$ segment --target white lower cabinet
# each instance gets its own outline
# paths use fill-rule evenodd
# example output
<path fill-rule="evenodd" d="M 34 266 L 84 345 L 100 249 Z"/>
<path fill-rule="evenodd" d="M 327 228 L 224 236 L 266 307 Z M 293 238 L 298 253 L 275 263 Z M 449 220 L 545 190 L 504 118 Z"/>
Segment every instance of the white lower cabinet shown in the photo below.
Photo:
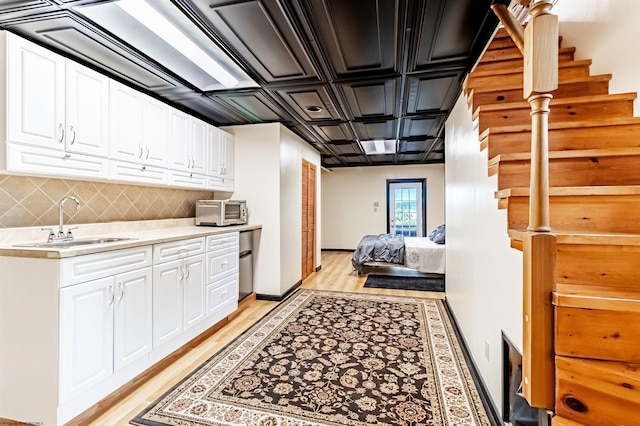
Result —
<path fill-rule="evenodd" d="M 152 246 L 145 246 L 69 258 L 60 261 L 59 304 L 59 363 L 58 418 L 60 422 L 68 421 L 149 367 L 152 347 Z"/>
<path fill-rule="evenodd" d="M 204 330 L 200 325 L 205 317 L 205 237 L 197 238 L 154 245 L 153 292 L 153 346 L 154 350 L 153 359 L 158 360 L 169 354 Z"/>
<path fill-rule="evenodd" d="M 206 308 L 207 322 L 214 323 L 237 309 L 238 303 L 239 269 L 239 232 L 231 232 L 207 237 L 207 267 Z"/>
<path fill-rule="evenodd" d="M 48 426 L 65 424 L 141 374 L 152 365 L 238 309 L 238 232 L 222 234 L 59 259 L 29 258 L 0 256 L 0 269 L 7 272 L 0 281 L 0 339 L 2 346 L 0 361 L 0 416 L 22 421 L 37 421 Z"/>
<path fill-rule="evenodd" d="M 60 402 L 65 402 L 90 389 L 97 384 L 151 351 L 152 312 L 151 305 L 151 267 L 140 269 L 67 287 L 60 289 Z"/>
<path fill-rule="evenodd" d="M 153 296 L 154 313 L 153 318 L 154 329 L 153 336 L 154 349 L 170 341 L 175 337 L 179 336 L 186 330 L 204 319 L 204 254 L 160 264 L 154 267 Z M 172 347 L 180 346 L 177 341 Z"/>

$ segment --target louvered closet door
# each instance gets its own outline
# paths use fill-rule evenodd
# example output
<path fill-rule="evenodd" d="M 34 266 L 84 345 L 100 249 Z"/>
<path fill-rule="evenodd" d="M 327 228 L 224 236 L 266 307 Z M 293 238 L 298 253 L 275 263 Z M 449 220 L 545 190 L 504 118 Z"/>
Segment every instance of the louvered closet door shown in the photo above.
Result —
<path fill-rule="evenodd" d="M 308 162 L 303 160 L 302 167 L 302 279 L 306 278 L 314 270 L 315 240 L 315 221 L 316 213 L 315 209 L 316 189 L 316 167 Z"/>

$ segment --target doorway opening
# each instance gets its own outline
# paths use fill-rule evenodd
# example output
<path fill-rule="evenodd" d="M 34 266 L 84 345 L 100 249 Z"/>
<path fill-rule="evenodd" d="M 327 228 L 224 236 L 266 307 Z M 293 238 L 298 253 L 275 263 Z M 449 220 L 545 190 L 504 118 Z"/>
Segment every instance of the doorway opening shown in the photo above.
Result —
<path fill-rule="evenodd" d="M 426 234 L 426 179 L 387 179 L 387 233 L 391 234 L 415 237 L 424 237 Z"/>

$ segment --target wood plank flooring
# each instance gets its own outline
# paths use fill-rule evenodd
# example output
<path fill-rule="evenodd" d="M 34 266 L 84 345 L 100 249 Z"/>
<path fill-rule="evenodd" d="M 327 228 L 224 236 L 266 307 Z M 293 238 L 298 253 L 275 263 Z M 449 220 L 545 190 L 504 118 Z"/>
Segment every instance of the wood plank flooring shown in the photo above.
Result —
<path fill-rule="evenodd" d="M 90 425 L 108 425 L 113 426 L 127 425 L 129 420 L 149 405 L 201 364 L 222 348 L 276 306 L 277 302 L 253 300 L 234 318 L 230 322 L 197 346 L 191 349 L 161 372 L 150 379 L 110 408 Z M 322 267 L 320 271 L 311 274 L 302 284 L 302 288 L 323 290 L 380 294 L 403 295 L 417 297 L 423 297 L 444 298 L 444 293 L 435 293 L 419 291 L 390 290 L 382 289 L 371 289 L 363 287 L 366 276 L 356 276 L 352 273 L 351 260 L 352 252 L 322 252 Z"/>

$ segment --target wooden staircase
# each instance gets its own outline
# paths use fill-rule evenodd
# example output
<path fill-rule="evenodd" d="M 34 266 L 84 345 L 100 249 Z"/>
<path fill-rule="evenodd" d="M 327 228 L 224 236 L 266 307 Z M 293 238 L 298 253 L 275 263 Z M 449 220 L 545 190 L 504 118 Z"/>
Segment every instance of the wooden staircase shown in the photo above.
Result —
<path fill-rule="evenodd" d="M 590 76 L 591 60 L 574 60 L 575 48 L 559 47 L 559 86 L 551 103 L 549 121 L 549 189 L 551 227 L 556 237 L 555 291 L 549 295 L 554 305 L 554 332 L 555 370 L 555 414 L 552 421 L 554 426 L 602 425 L 640 425 L 640 287 L 637 282 L 640 277 L 640 118 L 633 117 L 633 104 L 636 94 L 610 94 L 608 86 L 611 75 Z M 524 250 L 523 241 L 528 222 L 531 121 L 529 104 L 522 99 L 523 57 L 507 33 L 502 28 L 497 33 L 475 69 L 466 79 L 464 90 L 480 134 L 480 148 L 488 150 L 488 174 L 497 176 L 498 208 L 507 209 L 508 231 L 514 248 Z"/>

